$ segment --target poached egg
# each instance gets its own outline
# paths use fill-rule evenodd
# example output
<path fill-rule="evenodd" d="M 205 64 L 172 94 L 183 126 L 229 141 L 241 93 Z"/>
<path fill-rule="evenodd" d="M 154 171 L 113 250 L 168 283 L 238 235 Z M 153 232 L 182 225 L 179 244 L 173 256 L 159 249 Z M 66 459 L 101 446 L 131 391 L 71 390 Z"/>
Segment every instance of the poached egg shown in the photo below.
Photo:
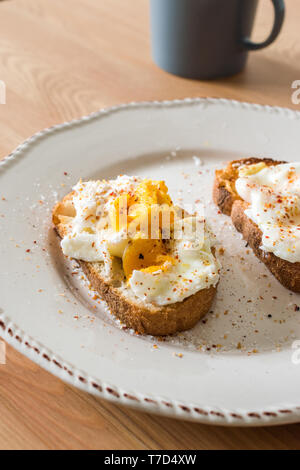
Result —
<path fill-rule="evenodd" d="M 123 175 L 113 180 L 79 182 L 73 189 L 72 203 L 76 214 L 72 222 L 71 231 L 60 242 L 64 254 L 70 257 L 88 262 L 103 262 L 107 278 L 113 279 L 115 266 L 114 258 L 120 259 L 126 282 L 138 299 L 159 305 L 165 305 L 181 301 L 200 290 L 216 285 L 219 279 L 220 266 L 212 251 L 215 241 L 204 219 L 196 215 L 191 215 L 174 205 L 168 193 L 168 189 L 163 181 L 158 181 Z"/>
<path fill-rule="evenodd" d="M 258 226 L 262 233 L 262 240 L 261 249 L 273 253 L 278 257 L 293 263 L 300 262 L 300 163 L 288 163 L 269 166 L 262 162 L 261 163 L 240 167 L 239 172 L 239 178 L 235 181 L 236 189 L 240 197 L 249 204 L 248 208 L 245 210 L 245 214 Z"/>

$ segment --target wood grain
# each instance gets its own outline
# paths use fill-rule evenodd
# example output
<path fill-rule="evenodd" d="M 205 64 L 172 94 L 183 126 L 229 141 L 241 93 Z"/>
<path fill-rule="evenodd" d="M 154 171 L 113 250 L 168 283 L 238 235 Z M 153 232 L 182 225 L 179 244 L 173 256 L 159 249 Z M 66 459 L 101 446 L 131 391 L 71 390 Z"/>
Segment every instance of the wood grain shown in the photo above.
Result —
<path fill-rule="evenodd" d="M 300 2 L 288 1 L 286 22 L 282 34 L 276 43 L 264 51 L 253 53 L 244 72 L 231 78 L 208 82 L 193 81 L 172 76 L 158 69 L 151 61 L 148 28 L 148 0 L 52 0 L 13 0 L 0 3 L 0 79 L 7 83 L 7 105 L 0 105 L 0 158 L 7 154 L 28 136 L 45 127 L 92 112 L 101 107 L 129 101 L 182 98 L 188 96 L 217 96 L 295 108 L 291 102 L 291 83 L 300 78 L 300 45 L 298 38 L 300 15 Z M 8 347 L 7 352 L 7 366 L 0 365 L 0 449 L 229 449 L 300 449 L 300 425 L 252 429 L 228 429 L 182 422 L 133 411 L 99 400 L 65 384 Z M 263 39 L 272 23 L 272 2 L 263 1 L 260 5 L 255 31 L 255 39 Z"/>

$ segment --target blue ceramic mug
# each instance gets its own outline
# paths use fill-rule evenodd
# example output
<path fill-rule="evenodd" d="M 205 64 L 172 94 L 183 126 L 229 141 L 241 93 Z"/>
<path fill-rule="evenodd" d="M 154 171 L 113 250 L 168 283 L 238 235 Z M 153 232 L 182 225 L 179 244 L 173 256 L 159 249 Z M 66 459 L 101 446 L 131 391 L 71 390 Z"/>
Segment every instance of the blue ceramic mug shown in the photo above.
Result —
<path fill-rule="evenodd" d="M 153 59 L 157 65 L 168 72 L 184 77 L 200 79 L 210 79 L 234 74 L 242 70 L 247 60 L 248 51 L 261 49 L 272 43 L 277 37 L 283 24 L 285 11 L 284 0 L 272 0 L 275 12 L 273 28 L 268 38 L 260 43 L 254 43 L 250 39 L 257 7 L 259 0 L 150 0 Z"/>

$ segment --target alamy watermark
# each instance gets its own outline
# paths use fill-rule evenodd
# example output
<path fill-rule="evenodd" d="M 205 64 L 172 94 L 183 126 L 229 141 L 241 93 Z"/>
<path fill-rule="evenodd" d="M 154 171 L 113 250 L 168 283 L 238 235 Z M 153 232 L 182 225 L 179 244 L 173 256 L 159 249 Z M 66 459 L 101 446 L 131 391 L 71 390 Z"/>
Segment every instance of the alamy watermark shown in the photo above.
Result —
<path fill-rule="evenodd" d="M 0 365 L 5 365 L 6 363 L 6 345 L 4 341 L 0 339 Z"/>
<path fill-rule="evenodd" d="M 0 104 L 6 104 L 6 85 L 4 81 L 0 80 Z"/>
<path fill-rule="evenodd" d="M 300 103 L 300 80 L 296 80 L 292 83 L 291 88 L 295 90 L 292 94 L 291 99 L 292 103 L 295 105 L 299 105 Z"/>
<path fill-rule="evenodd" d="M 170 240 L 170 239 L 187 241 L 186 247 L 196 250 L 200 249 L 203 245 L 205 237 L 205 217 L 203 205 L 198 205 L 196 212 L 193 204 L 186 204 L 181 208 L 172 205 L 164 204 L 152 204 L 146 207 L 142 204 L 136 203 L 129 205 L 127 196 L 120 196 L 116 201 L 113 208 L 109 214 L 105 214 L 103 207 L 97 207 L 96 213 L 97 229 L 100 230 L 109 227 L 118 232 L 124 238 L 133 239 L 137 237 L 145 239 L 158 240 Z M 88 215 L 85 219 L 87 223 L 91 222 L 93 224 L 94 220 L 92 215 Z M 83 230 L 90 231 L 89 226 Z"/>

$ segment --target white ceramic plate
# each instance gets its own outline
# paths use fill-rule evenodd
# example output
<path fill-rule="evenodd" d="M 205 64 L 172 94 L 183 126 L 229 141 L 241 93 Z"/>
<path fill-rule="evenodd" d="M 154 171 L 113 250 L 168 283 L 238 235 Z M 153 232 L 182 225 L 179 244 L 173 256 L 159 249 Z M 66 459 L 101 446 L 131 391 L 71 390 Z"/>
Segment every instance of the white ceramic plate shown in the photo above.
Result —
<path fill-rule="evenodd" d="M 9 343 L 38 364 L 69 383 L 101 397 L 148 411 L 186 419 L 225 425 L 258 425 L 300 421 L 300 365 L 296 365 L 297 351 L 291 346 L 300 336 L 300 312 L 296 311 L 300 298 L 284 289 L 246 247 L 238 234 L 233 229 L 229 218 L 218 214 L 211 201 L 211 189 L 214 167 L 223 165 L 224 161 L 247 156 L 267 156 L 289 160 L 298 160 L 300 153 L 300 113 L 282 109 L 214 99 L 189 99 L 182 101 L 132 104 L 101 111 L 90 116 L 43 131 L 28 140 L 0 164 L 0 334 Z M 88 289 L 74 264 L 68 265 L 61 254 L 58 241 L 51 226 L 51 207 L 80 179 L 115 177 L 119 172 L 165 179 L 175 201 L 205 204 L 208 218 L 225 252 L 221 257 L 223 272 L 216 300 L 211 313 L 191 331 L 162 341 L 123 330 Z"/>

